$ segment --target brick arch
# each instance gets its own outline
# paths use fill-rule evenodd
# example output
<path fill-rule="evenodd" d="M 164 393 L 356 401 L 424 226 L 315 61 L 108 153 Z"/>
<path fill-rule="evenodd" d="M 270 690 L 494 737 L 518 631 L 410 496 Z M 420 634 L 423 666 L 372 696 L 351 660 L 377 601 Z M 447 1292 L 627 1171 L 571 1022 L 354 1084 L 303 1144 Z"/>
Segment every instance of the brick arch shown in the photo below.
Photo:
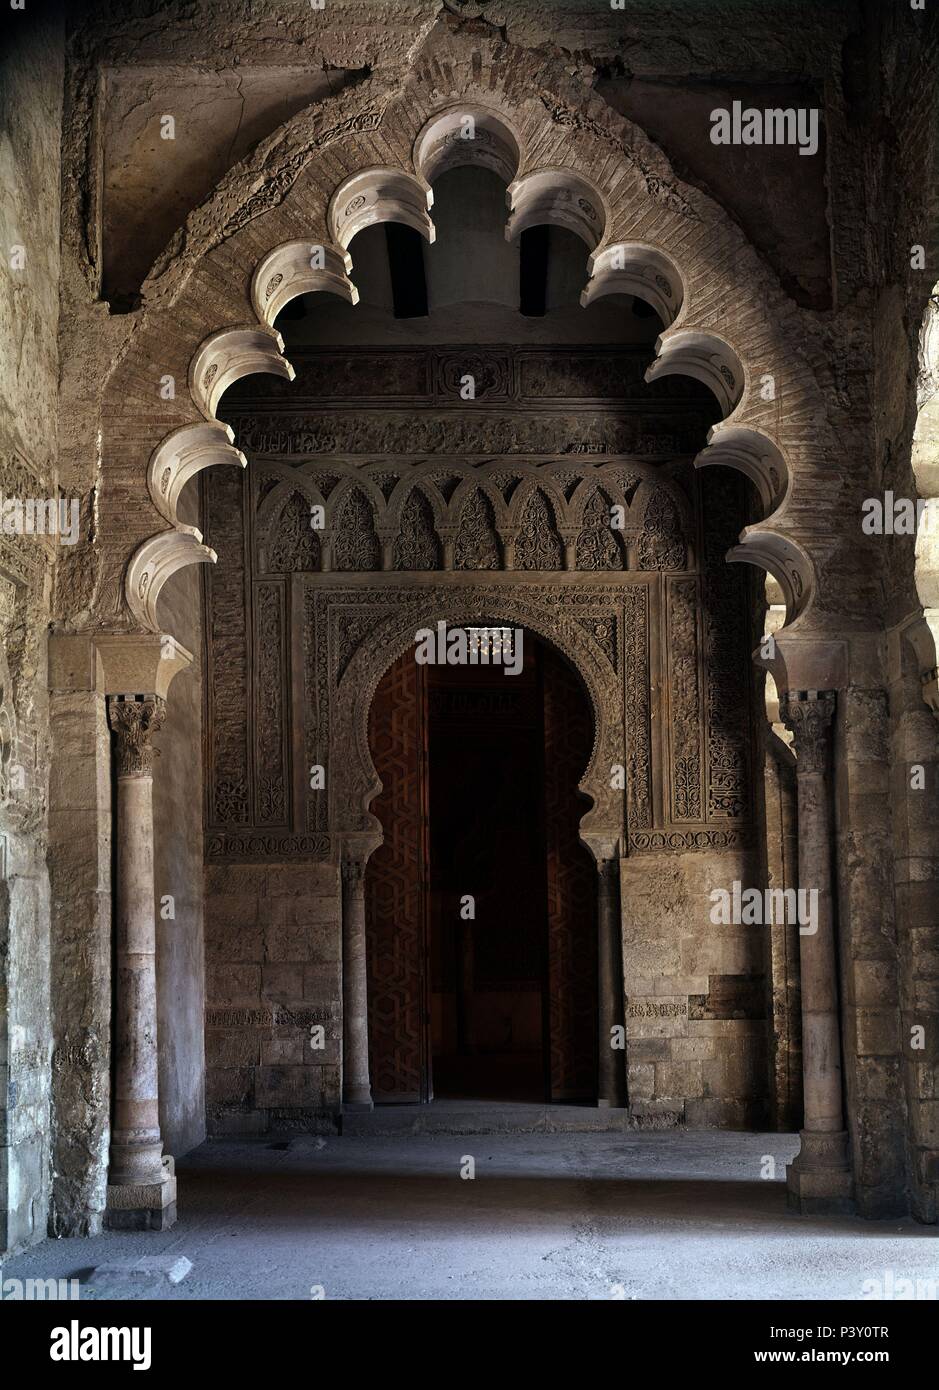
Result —
<path fill-rule="evenodd" d="M 430 185 L 418 165 L 427 124 L 485 106 L 493 129 L 508 130 L 519 148 L 507 234 L 529 220 L 586 221 L 580 231 L 589 248 L 585 303 L 602 294 L 628 292 L 647 298 L 668 321 L 648 376 L 687 372 L 710 384 L 726 413 L 696 464 L 724 463 L 754 476 L 769 516 L 743 532 L 729 558 L 756 563 L 777 577 L 787 598 L 789 622 L 806 628 L 819 574 L 838 548 L 835 446 L 823 407 L 827 364 L 794 306 L 733 221 L 709 198 L 678 180 L 660 150 L 597 95 L 574 85 L 550 57 L 518 49 L 514 64 L 505 64 L 498 41 L 438 24 L 429 34 L 401 91 L 376 78 L 292 119 L 266 144 L 263 177 L 247 181 L 240 165 L 187 223 L 185 233 L 143 285 L 143 305 L 103 394 L 106 465 L 99 500 L 99 547 L 94 622 L 159 631 L 156 603 L 163 583 L 182 565 L 215 559 L 210 543 L 172 520 L 145 491 L 141 459 L 157 452 L 174 479 L 184 472 L 170 439 L 201 419 L 219 431 L 186 474 L 215 462 L 233 443 L 213 415 L 223 389 L 248 370 L 292 375 L 271 319 L 291 297 L 314 290 L 353 296 L 346 229 L 337 222 L 340 191 L 356 217 L 418 219 L 428 235 Z M 153 406 L 160 368 L 190 389 L 167 401 L 162 435 Z"/>

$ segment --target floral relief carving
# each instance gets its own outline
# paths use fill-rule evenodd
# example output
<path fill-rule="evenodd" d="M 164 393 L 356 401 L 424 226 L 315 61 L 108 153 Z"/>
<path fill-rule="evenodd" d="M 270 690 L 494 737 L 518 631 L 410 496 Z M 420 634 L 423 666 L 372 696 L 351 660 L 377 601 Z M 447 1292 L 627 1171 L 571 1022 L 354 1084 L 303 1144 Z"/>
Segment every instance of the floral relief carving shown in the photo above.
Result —
<path fill-rule="evenodd" d="M 285 779 L 284 676 L 285 642 L 283 604 L 283 592 L 279 584 L 265 584 L 257 590 L 257 637 L 258 641 L 255 722 L 257 738 L 257 822 L 264 825 L 285 823 L 287 810 Z"/>
<path fill-rule="evenodd" d="M 704 568 L 705 717 L 708 745 L 708 819 L 739 818 L 749 807 L 749 686 L 747 682 L 749 635 L 744 566 L 727 566 L 724 556 L 741 530 L 745 516 L 740 476 L 720 470 L 709 470 L 702 478 L 703 509 L 708 521 L 704 542 Z"/>
<path fill-rule="evenodd" d="M 498 570 L 501 566 L 501 556 L 492 503 L 482 490 L 477 488 L 466 497 L 460 512 L 459 529 L 454 552 L 454 562 L 456 570 Z"/>
<path fill-rule="evenodd" d="M 400 531 L 394 542 L 392 566 L 395 570 L 425 571 L 438 569 L 440 565 L 440 548 L 436 531 L 433 510 L 425 494 L 418 488 L 414 488 L 409 494 L 402 510 Z"/>
<path fill-rule="evenodd" d="M 639 538 L 638 553 L 639 568 L 643 570 L 680 570 L 686 566 L 686 548 L 676 504 L 666 488 L 660 487 L 653 492 L 646 509 L 642 531 Z"/>
<path fill-rule="evenodd" d="M 701 769 L 700 696 L 698 680 L 697 603 L 697 580 L 689 579 L 673 584 L 670 589 L 669 631 L 670 711 L 673 815 L 676 820 L 699 820 L 701 816 Z"/>
<path fill-rule="evenodd" d="M 708 414 L 689 411 L 676 421 L 674 415 L 644 414 L 613 415 L 590 409 L 527 414 L 487 411 L 485 399 L 471 410 L 371 411 L 353 415 L 330 409 L 318 409 L 315 413 L 285 414 L 243 409 L 243 404 L 234 403 L 224 416 L 234 426 L 240 448 L 252 456 L 306 459 L 326 455 L 429 455 L 522 457 L 536 455 L 588 456 L 636 454 L 661 457 L 696 452 L 709 422 Z M 668 433 L 662 432 L 667 417 Z"/>
<path fill-rule="evenodd" d="M 564 555 L 562 543 L 556 529 L 552 507 L 542 489 L 535 489 L 525 502 L 520 521 L 521 531 L 516 545 L 515 558 L 516 568 L 520 570 L 541 570 L 548 571 L 564 569 Z"/>
<path fill-rule="evenodd" d="M 317 570 L 320 566 L 320 541 L 312 524 L 313 514 L 309 500 L 300 491 L 294 491 L 281 510 L 279 517 L 271 524 L 268 534 L 267 569 L 275 573 L 287 573 L 297 571 Z"/>
<path fill-rule="evenodd" d="M 249 820 L 248 793 L 247 781 L 243 778 L 220 777 L 215 784 L 212 804 L 215 822 L 222 825 L 235 824 L 247 824 Z"/>
<path fill-rule="evenodd" d="M 577 570 L 618 570 L 627 568 L 621 534 L 611 528 L 611 510 L 609 502 L 600 490 L 595 489 L 584 508 L 583 525 L 577 540 L 576 565 Z"/>
<path fill-rule="evenodd" d="M 333 545 L 333 567 L 338 571 L 372 571 L 381 569 L 381 547 L 376 533 L 372 507 L 365 495 L 356 487 L 343 500 L 335 519 L 335 537 Z"/>
<path fill-rule="evenodd" d="M 625 737 L 627 741 L 626 769 L 627 773 L 628 819 L 630 829 L 651 827 L 653 823 L 651 738 L 649 681 L 649 601 L 647 587 L 633 586 L 624 591 L 625 623 Z"/>

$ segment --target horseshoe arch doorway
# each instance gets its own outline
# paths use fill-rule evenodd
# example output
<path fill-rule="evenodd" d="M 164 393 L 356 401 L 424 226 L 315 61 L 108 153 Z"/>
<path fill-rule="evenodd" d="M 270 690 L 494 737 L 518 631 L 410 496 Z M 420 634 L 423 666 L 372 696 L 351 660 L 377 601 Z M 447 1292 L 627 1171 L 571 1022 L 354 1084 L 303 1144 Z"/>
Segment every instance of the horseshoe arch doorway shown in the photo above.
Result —
<path fill-rule="evenodd" d="M 368 716 L 370 750 L 383 787 L 370 808 L 381 822 L 385 840 L 369 859 L 366 878 L 369 1050 L 372 1095 L 376 1103 L 417 1103 L 437 1098 L 593 1104 L 597 1094 L 598 1001 L 596 868 L 577 831 L 588 802 L 576 790 L 589 760 L 594 735 L 589 700 L 578 676 L 551 645 L 525 630 L 523 669 L 512 677 L 499 665 L 418 665 L 410 648 L 384 672 Z"/>

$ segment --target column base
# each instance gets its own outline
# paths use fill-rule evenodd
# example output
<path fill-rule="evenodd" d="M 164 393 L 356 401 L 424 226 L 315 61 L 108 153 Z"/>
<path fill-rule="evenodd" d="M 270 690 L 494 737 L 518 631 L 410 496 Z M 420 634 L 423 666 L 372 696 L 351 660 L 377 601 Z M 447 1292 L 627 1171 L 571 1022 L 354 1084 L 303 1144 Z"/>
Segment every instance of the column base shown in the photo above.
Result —
<path fill-rule="evenodd" d="M 856 1211 L 853 1183 L 853 1174 L 848 1154 L 848 1132 L 813 1132 L 802 1130 L 800 1134 L 801 1144 L 800 1152 L 787 1168 L 787 1204 L 790 1211 L 805 1215 L 853 1215 Z"/>
<path fill-rule="evenodd" d="M 146 1230 L 157 1231 L 168 1230 L 175 1224 L 177 1216 L 177 1184 L 173 1157 L 166 1155 L 162 1159 L 164 1174 L 162 1181 L 139 1184 L 108 1184 L 106 1222 L 108 1228 L 114 1230 Z"/>
<path fill-rule="evenodd" d="M 370 1092 L 366 1090 L 358 1090 L 351 1093 L 342 1103 L 342 1110 L 346 1112 L 355 1111 L 371 1111 L 374 1107 Z"/>

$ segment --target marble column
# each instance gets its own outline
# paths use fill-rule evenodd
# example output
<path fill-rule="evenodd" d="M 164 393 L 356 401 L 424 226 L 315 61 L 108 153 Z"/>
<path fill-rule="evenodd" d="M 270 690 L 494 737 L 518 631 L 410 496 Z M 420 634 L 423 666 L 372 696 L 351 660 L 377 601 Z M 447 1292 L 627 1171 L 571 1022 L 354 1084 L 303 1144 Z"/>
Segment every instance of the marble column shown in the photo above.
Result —
<path fill-rule="evenodd" d="M 623 1024 L 622 1008 L 623 986 L 621 963 L 621 925 L 619 907 L 619 859 L 605 859 L 598 862 L 598 1107 L 605 1108 L 625 1106 L 625 1051 L 612 1046 L 614 1028 Z"/>
<path fill-rule="evenodd" d="M 350 1109 L 372 1109 L 369 1073 L 368 1038 L 368 1012 L 365 892 L 364 880 L 365 860 L 350 857 L 342 862 L 343 997 L 343 1106 Z"/>
<path fill-rule="evenodd" d="M 115 978 L 112 1041 L 114 1064 L 112 1125 L 108 1182 L 108 1225 L 122 1229 L 168 1229 L 176 1218 L 176 1182 L 171 1158 L 163 1155 L 159 1118 L 156 968 L 156 940 L 152 797 L 153 737 L 165 720 L 165 702 L 159 696 L 121 695 L 108 697 L 108 719 L 115 736 L 116 804 L 114 830 L 115 858 Z"/>
<path fill-rule="evenodd" d="M 832 835 L 831 732 L 836 703 L 835 691 L 789 691 L 780 704 L 780 715 L 793 734 L 797 768 L 799 887 L 806 907 L 817 897 L 813 931 L 800 924 L 800 966 L 804 1095 L 804 1119 L 800 1152 L 787 1170 L 790 1209 L 805 1213 L 845 1213 L 853 1210 L 853 1181 L 844 1116 L 835 911 L 832 894 Z"/>

